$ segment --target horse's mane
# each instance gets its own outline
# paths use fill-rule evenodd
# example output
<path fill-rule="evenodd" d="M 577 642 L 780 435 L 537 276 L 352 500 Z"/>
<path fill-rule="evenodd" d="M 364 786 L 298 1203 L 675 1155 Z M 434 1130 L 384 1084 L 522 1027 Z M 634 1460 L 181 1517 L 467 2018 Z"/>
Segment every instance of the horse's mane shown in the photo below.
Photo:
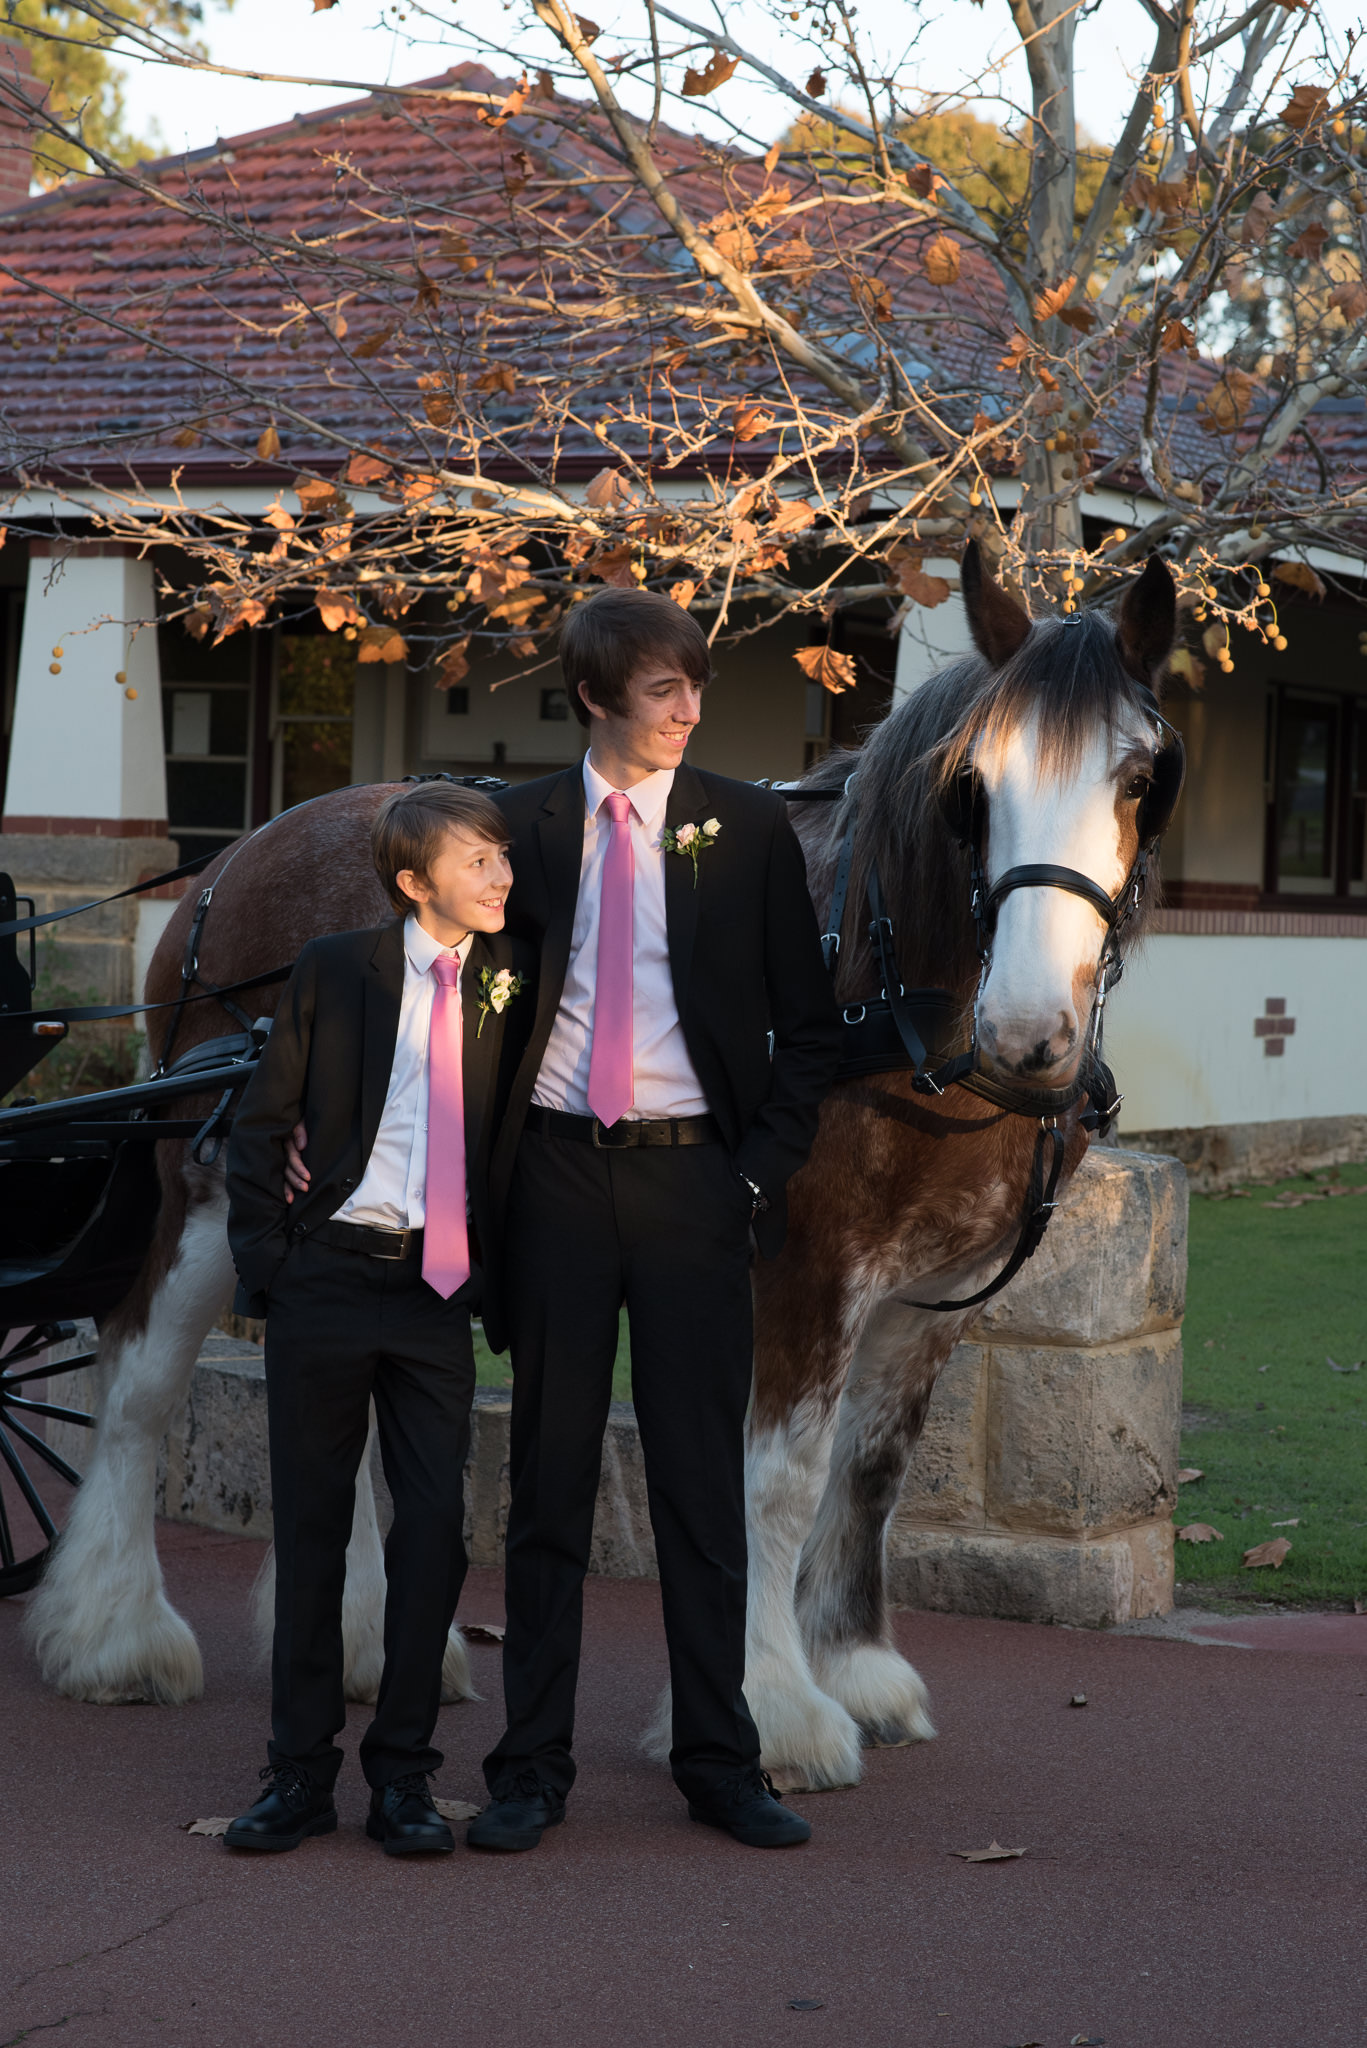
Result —
<path fill-rule="evenodd" d="M 939 799 L 981 738 L 990 745 L 1033 715 L 1037 716 L 1041 765 L 1062 775 L 1076 767 L 1099 725 L 1112 732 L 1127 716 L 1145 710 L 1145 689 L 1120 662 L 1113 622 L 1104 612 L 1088 612 L 1071 619 L 1039 619 L 1014 657 L 997 669 L 976 653 L 955 662 L 924 682 L 871 731 L 862 747 L 827 755 L 803 780 L 804 787 L 839 788 L 857 770 L 855 793 L 834 804 L 795 803 L 794 820 L 807 855 L 812 892 L 822 916 L 829 904 L 835 865 L 854 802 L 858 820 L 837 987 L 842 999 L 868 994 L 874 979 L 868 940 L 867 877 L 875 858 L 895 933 L 900 972 L 907 986 L 946 988 L 970 997 L 979 970 L 969 901 L 968 858 L 946 827 Z"/>

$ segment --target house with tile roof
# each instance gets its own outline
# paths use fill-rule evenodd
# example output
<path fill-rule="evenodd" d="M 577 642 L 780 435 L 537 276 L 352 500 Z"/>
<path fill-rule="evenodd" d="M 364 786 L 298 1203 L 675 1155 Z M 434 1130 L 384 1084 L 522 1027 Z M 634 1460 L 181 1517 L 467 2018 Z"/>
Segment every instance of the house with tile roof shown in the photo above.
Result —
<path fill-rule="evenodd" d="M 347 449 L 309 432 L 324 404 L 344 444 L 369 446 L 391 426 L 396 393 L 330 357 L 318 323 L 292 319 L 278 275 L 205 227 L 217 202 L 246 209 L 265 235 L 348 236 L 348 257 L 394 274 L 399 246 L 416 281 L 462 267 L 442 209 L 500 202 L 510 144 L 549 167 L 583 172 L 573 141 L 526 110 L 505 135 L 472 102 L 499 81 L 466 65 L 423 87 L 456 92 L 423 104 L 423 149 L 392 95 L 370 96 L 144 168 L 164 204 L 117 182 L 89 178 L 28 198 L 24 134 L 0 132 L 0 510 L 12 532 L 0 555 L 0 741 L 6 769 L 0 865 L 52 901 L 100 892 L 228 842 L 305 797 L 349 782 L 440 770 L 530 778 L 575 759 L 581 744 L 554 666 L 497 653 L 450 687 L 430 660 L 363 661 L 356 641 L 323 631 L 311 606 L 212 644 L 168 620 L 155 632 L 130 633 L 123 622 L 156 616 L 154 565 L 175 576 L 168 554 L 105 538 L 109 510 L 150 489 L 186 520 L 234 515 L 253 522 L 296 473 L 342 474 Z M 1189 788 L 1164 854 L 1167 905 L 1112 1010 L 1108 1045 L 1127 1097 L 1123 1129 L 1184 1153 L 1208 1177 L 1272 1170 L 1284 1160 L 1367 1155 L 1367 1083 L 1355 1054 L 1367 973 L 1367 725 L 1362 556 L 1348 547 L 1304 551 L 1320 592 L 1277 585 L 1284 650 L 1250 637 L 1232 666 L 1175 678 L 1170 708 L 1189 748 Z M 853 657 L 858 687 L 833 697 L 793 662 L 807 629 L 788 617 L 719 652 L 718 675 L 693 753 L 701 764 L 741 777 L 792 776 L 831 746 L 844 744 L 967 643 L 953 560 L 926 560 L 952 591 L 934 610 L 911 607 L 892 636 L 885 598 L 838 613 L 833 644 Z M 100 937 L 70 941 L 62 974 L 72 984 L 128 998 L 170 906 L 145 899 Z M 1287 462 L 1361 472 L 1367 464 L 1367 424 L 1360 399 L 1327 400 Z M 936 329 L 926 300 L 926 371 L 981 395 L 993 392 L 997 345 L 965 323 Z M 1211 458 L 1197 414 L 1216 372 L 1184 357 L 1170 366 L 1161 401 L 1168 447 L 1195 467 Z M 1140 476 L 1114 476 L 1082 501 L 1088 532 L 1140 524 L 1154 508 Z M 571 423 L 558 443 L 559 479 L 586 484 L 603 462 L 591 435 Z M 253 393 L 274 378 L 280 449 L 260 453 L 260 416 L 234 410 L 248 365 Z M 594 234 L 592 181 L 566 175 L 560 231 Z M 467 345 L 479 359 L 478 292 L 471 286 Z M 1003 511 L 1020 487 L 1004 472 L 990 482 Z M 705 181 L 707 165 L 680 157 L 680 178 Z M 762 436 L 732 461 L 763 463 Z M 910 267 L 897 288 L 923 289 Z"/>

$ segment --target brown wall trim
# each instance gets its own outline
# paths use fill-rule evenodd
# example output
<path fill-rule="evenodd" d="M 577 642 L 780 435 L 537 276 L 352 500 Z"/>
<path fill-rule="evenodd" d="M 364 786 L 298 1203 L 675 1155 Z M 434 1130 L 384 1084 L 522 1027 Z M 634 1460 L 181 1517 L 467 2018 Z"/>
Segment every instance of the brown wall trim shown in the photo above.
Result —
<path fill-rule="evenodd" d="M 1158 934 L 1322 937 L 1367 939 L 1367 911 L 1355 914 L 1311 911 L 1190 909 L 1171 907 L 1155 911 L 1148 928 Z"/>
<path fill-rule="evenodd" d="M 123 839 L 136 838 L 166 838 L 169 832 L 166 819 L 145 819 L 33 816 L 6 814 L 0 821 L 0 832 L 44 836 L 75 836 Z"/>
<path fill-rule="evenodd" d="M 1188 910 L 1257 911 L 1262 904 L 1263 893 L 1257 883 L 1226 883 L 1164 878 L 1163 887 L 1163 901 L 1167 908 Z"/>

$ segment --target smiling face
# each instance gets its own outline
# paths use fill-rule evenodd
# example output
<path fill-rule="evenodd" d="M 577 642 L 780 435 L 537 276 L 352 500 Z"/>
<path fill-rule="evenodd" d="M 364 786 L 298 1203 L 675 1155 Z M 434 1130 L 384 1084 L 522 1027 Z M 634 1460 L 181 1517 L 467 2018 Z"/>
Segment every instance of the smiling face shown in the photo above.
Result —
<path fill-rule="evenodd" d="M 506 900 L 513 882 L 507 847 L 453 826 L 448 828 L 424 875 L 405 868 L 396 877 L 399 888 L 415 907 L 419 923 L 444 947 L 456 946 L 472 931 L 491 933 L 504 928 Z"/>
<path fill-rule="evenodd" d="M 677 768 L 700 717 L 703 684 L 687 674 L 676 663 L 664 658 L 645 658 L 633 672 L 626 686 L 626 709 L 611 711 L 595 703 L 582 683 L 579 693 L 590 714 L 590 757 L 596 770 L 616 787 L 625 789 L 656 771 Z"/>

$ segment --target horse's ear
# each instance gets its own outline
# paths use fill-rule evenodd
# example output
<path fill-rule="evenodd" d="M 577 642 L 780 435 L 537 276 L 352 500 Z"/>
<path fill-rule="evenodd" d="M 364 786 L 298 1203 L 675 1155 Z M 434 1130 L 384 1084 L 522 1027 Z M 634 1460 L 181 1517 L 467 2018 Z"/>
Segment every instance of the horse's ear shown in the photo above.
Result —
<path fill-rule="evenodd" d="M 1152 688 L 1172 651 L 1177 625 L 1176 587 L 1170 570 L 1157 554 L 1151 554 L 1142 575 L 1129 586 L 1122 604 L 1116 629 L 1117 648 L 1124 666 L 1137 680 Z"/>
<path fill-rule="evenodd" d="M 1018 651 L 1031 629 L 1031 617 L 1019 602 L 998 584 L 984 564 L 977 540 L 968 540 L 961 562 L 961 591 L 973 640 L 979 651 L 994 668 L 999 668 Z"/>

